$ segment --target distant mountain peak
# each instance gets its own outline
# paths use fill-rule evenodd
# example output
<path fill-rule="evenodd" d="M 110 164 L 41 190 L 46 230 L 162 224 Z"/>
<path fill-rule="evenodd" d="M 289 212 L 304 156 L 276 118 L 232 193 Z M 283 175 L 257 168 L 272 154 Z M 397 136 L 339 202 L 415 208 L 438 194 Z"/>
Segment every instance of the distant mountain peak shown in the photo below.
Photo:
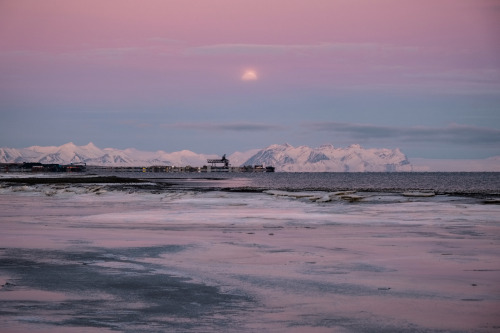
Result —
<path fill-rule="evenodd" d="M 277 171 L 305 172 L 384 171 L 411 171 L 412 167 L 405 155 L 398 149 L 363 149 L 358 143 L 345 148 L 336 148 L 330 144 L 325 144 L 316 149 L 304 145 L 295 147 L 288 143 L 271 145 L 263 149 L 256 149 L 245 152 L 237 152 L 227 156 L 233 166 L 246 165 L 257 165 L 274 166 Z M 148 166 L 152 165 L 195 166 L 202 166 L 207 164 L 207 158 L 216 158 L 217 155 L 198 154 L 188 150 L 184 150 L 170 153 L 160 150 L 154 152 L 142 151 L 131 148 L 123 150 L 111 148 L 100 149 L 91 142 L 84 146 L 77 146 L 72 141 L 57 147 L 43 147 L 35 146 L 22 149 L 4 148 L 0 149 L 0 162 L 7 163 L 31 162 L 54 163 L 63 164 L 81 162 L 89 165 L 110 166 Z"/>
<path fill-rule="evenodd" d="M 273 144 L 267 147 L 267 149 L 286 149 L 292 147 L 293 147 L 293 146 L 287 143 L 283 143 L 285 144 Z"/>
<path fill-rule="evenodd" d="M 403 152 L 398 148 L 370 148 L 366 149 L 357 144 L 342 148 L 336 148 L 331 144 L 324 144 L 317 148 L 311 148 L 307 146 L 292 147 L 289 143 L 271 145 L 263 149 L 255 149 L 226 155 L 233 166 L 262 164 L 268 166 L 274 166 L 277 171 L 306 172 L 358 172 L 369 171 L 376 172 L 399 171 L 472 171 L 479 172 L 483 171 L 500 172 L 500 155 L 480 160 L 456 160 L 412 159 L 415 164 L 411 164 Z M 112 148 L 100 148 L 91 142 L 84 146 L 77 146 L 72 142 L 59 146 L 34 146 L 20 149 L 4 147 L 0 147 L 0 163 L 14 163 L 33 162 L 67 164 L 74 162 L 83 162 L 89 165 L 104 166 L 149 166 L 153 165 L 194 166 L 202 166 L 208 164 L 206 160 L 221 157 L 213 154 L 200 154 L 187 150 L 169 153 L 163 150 L 159 150 L 155 152 L 138 150 L 134 148 L 128 148 L 123 150 Z"/>
<path fill-rule="evenodd" d="M 78 147 L 72 142 L 68 142 L 68 143 L 62 145 L 58 148 L 71 148 Z"/>
<path fill-rule="evenodd" d="M 336 148 L 330 144 L 315 148 L 304 146 L 294 147 L 288 144 L 283 145 L 271 145 L 263 149 L 246 161 L 244 165 L 252 165 L 256 164 L 271 165 L 275 167 L 277 171 L 304 172 L 343 172 L 347 171 L 358 172 L 366 172 L 411 171 L 412 167 L 405 155 L 398 150 L 394 149 L 364 149 L 358 144 L 354 144 L 346 148 Z"/>
<path fill-rule="evenodd" d="M 83 146 L 83 148 L 92 149 L 98 149 L 93 142 L 89 142 L 87 145 Z"/>

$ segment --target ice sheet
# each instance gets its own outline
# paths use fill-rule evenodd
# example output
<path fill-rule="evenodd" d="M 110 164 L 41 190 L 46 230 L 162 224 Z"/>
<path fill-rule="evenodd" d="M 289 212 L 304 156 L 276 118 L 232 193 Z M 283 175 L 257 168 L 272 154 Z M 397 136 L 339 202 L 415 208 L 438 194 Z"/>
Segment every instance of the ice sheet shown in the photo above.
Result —
<path fill-rule="evenodd" d="M 397 193 L 355 193 L 364 199 L 357 202 L 342 200 L 323 202 L 301 195 L 215 191 L 167 191 L 159 192 L 114 190 L 104 187 L 39 185 L 15 190 L 4 188 L 0 190 L 0 250 L 2 286 L 0 293 L 0 321 L 13 331 L 38 326 L 72 332 L 76 327 L 139 331 L 175 330 L 180 331 L 197 331 L 300 332 L 419 331 L 490 332 L 500 326 L 498 311 L 500 304 L 500 207 L 467 198 L 443 196 L 409 198 Z M 87 292 L 92 292 L 94 303 L 89 308 Z M 314 191 L 319 198 L 336 194 Z M 61 311 L 60 302 L 68 302 L 68 310 Z M 57 277 L 72 277 L 58 282 Z"/>

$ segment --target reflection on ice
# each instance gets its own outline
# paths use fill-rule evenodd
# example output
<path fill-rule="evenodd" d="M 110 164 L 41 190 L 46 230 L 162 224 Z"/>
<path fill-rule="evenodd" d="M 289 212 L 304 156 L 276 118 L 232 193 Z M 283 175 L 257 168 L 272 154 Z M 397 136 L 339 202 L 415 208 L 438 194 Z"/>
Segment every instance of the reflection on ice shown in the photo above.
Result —
<path fill-rule="evenodd" d="M 498 210 L 498 205 L 485 206 L 466 198 L 454 198 L 446 196 L 424 197 L 406 197 L 400 194 L 370 193 L 285 192 L 269 191 L 262 193 L 211 191 L 207 192 L 179 191 L 161 193 L 108 191 L 101 194 L 90 191 L 78 195 L 59 192 L 55 195 L 47 198 L 52 204 L 54 210 L 69 214 L 66 223 L 75 223 L 87 226 L 106 224 L 129 226 L 165 226 L 181 224 L 234 225 L 266 224 L 283 225 L 342 224 L 373 223 L 423 223 L 428 224 L 461 221 L 472 224 L 477 219 L 493 221 Z M 358 202 L 353 202 L 355 198 L 360 198 Z"/>
<path fill-rule="evenodd" d="M 479 214 L 486 219 L 492 219 L 490 213 L 499 210 L 497 205 L 483 206 L 480 201 L 467 197 L 458 197 L 430 194 L 422 192 L 402 193 L 387 193 L 344 191 L 329 192 L 323 191 L 297 191 L 267 190 L 263 192 L 244 192 L 177 190 L 150 191 L 145 184 L 139 190 L 118 184 L 113 187 L 100 184 L 71 185 L 63 184 L 45 184 L 41 185 L 6 186 L 0 187 L 0 195 L 13 194 L 30 197 L 46 198 L 45 206 L 49 205 L 56 215 L 61 213 L 68 217 L 66 223 L 84 223 L 136 225 L 147 225 L 154 224 L 165 225 L 195 223 L 210 224 L 260 224 L 264 223 L 285 224 L 377 223 L 403 223 L 407 222 L 428 223 L 463 220 L 473 223 L 469 218 L 477 220 Z M 3 215 L 16 207 L 4 206 Z M 34 216 L 28 212 L 30 206 L 23 206 L 25 213 Z M 36 210 L 36 205 L 30 204 Z"/>
<path fill-rule="evenodd" d="M 70 327 L 88 331 L 94 328 L 137 331 L 285 331 L 291 327 L 301 331 L 446 331 L 461 332 L 493 329 L 498 326 L 499 232 L 500 205 L 485 205 L 479 198 L 438 194 L 405 196 L 403 191 L 372 191 L 272 190 L 212 189 L 209 181 L 193 180 L 197 188 L 148 183 L 135 184 L 87 184 L 1 185 L 0 190 L 0 219 L 1 223 L 0 274 L 3 284 L 13 283 L 0 292 L 0 312 L 10 328 L 25 325 L 19 330 L 30 331 L 42 325 L 46 331 Z"/>

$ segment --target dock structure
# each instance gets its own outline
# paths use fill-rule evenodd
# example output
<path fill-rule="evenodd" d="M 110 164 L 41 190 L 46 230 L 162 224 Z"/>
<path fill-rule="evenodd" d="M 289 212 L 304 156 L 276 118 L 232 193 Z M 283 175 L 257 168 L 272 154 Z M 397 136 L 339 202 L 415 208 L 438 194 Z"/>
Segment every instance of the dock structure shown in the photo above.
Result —
<path fill-rule="evenodd" d="M 243 172 L 275 172 L 274 166 L 255 165 L 231 166 L 225 154 L 219 159 L 207 159 L 207 165 L 201 167 L 186 165 L 188 166 L 160 165 L 138 166 L 128 166 L 130 165 L 121 166 L 86 165 L 86 163 L 56 164 L 45 164 L 38 162 L 8 163 L 0 163 L 0 173 L 17 172 L 108 172 L 125 172 L 138 173 L 155 172 L 153 173 L 188 172 Z"/>
<path fill-rule="evenodd" d="M 211 164 L 207 171 L 209 172 L 214 171 L 222 172 L 225 171 L 230 171 L 230 166 L 229 161 L 226 157 L 226 154 L 224 154 L 221 159 L 207 159 L 207 163 Z"/>
<path fill-rule="evenodd" d="M 229 160 L 227 159 L 225 154 L 224 154 L 221 159 L 207 159 L 207 163 L 210 163 L 212 167 L 217 167 L 217 164 L 224 164 L 224 167 L 229 167 Z"/>

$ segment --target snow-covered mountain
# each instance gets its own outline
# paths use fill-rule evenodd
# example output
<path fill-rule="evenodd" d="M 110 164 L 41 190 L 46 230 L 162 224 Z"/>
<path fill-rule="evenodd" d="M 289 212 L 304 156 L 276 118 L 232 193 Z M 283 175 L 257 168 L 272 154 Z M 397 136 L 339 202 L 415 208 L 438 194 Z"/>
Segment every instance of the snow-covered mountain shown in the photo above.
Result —
<path fill-rule="evenodd" d="M 406 156 L 398 149 L 365 149 L 358 145 L 352 145 L 346 148 L 336 148 L 332 145 L 324 145 L 318 148 L 312 148 L 305 146 L 294 147 L 288 144 L 282 145 L 272 145 L 260 151 L 244 163 L 246 165 L 262 164 L 275 166 L 276 171 L 299 172 L 376 172 L 399 171 L 412 171 L 412 167 Z"/>
<path fill-rule="evenodd" d="M 203 166 L 208 158 L 217 158 L 216 155 L 197 154 L 186 150 L 170 153 L 163 151 L 149 152 L 130 149 L 121 150 L 112 148 L 106 148 L 102 149 L 97 147 L 92 143 L 82 146 L 77 146 L 71 142 L 60 146 L 52 146 L 46 147 L 34 146 L 22 149 L 4 148 L 0 148 L 0 163 L 40 162 L 46 164 L 52 164 L 87 163 L 88 165 L 103 166 L 141 166 L 162 165 L 185 166 L 189 165 L 194 166 Z"/>
<path fill-rule="evenodd" d="M 375 172 L 398 171 L 411 171 L 412 167 L 407 158 L 399 149 L 365 149 L 356 144 L 346 148 L 336 148 L 331 145 L 324 145 L 318 148 L 312 148 L 305 146 L 294 147 L 288 144 L 279 145 L 275 144 L 263 149 L 256 149 L 245 152 L 235 152 L 227 157 L 233 166 L 261 164 L 265 166 L 274 166 L 277 171 L 300 172 L 359 172 L 370 171 Z M 169 153 L 161 150 L 154 152 L 140 151 L 132 148 L 123 150 L 108 148 L 101 149 L 90 143 L 84 146 L 78 146 L 70 142 L 61 146 L 53 146 L 45 147 L 35 146 L 21 149 L 5 148 L 0 148 L 0 163 L 42 162 L 46 164 L 55 163 L 59 164 L 78 163 L 84 162 L 89 165 L 104 166 L 149 166 L 153 165 L 194 166 L 205 166 L 207 159 L 219 158 L 217 155 L 198 154 L 187 150 Z"/>

